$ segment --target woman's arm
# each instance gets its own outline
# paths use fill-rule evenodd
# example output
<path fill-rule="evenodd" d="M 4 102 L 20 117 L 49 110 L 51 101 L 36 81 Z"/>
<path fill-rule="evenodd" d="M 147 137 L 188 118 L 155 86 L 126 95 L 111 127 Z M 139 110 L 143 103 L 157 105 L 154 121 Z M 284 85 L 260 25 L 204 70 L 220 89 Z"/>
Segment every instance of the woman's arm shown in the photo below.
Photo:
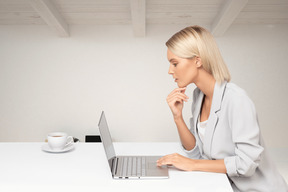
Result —
<path fill-rule="evenodd" d="M 223 159 L 219 160 L 193 159 L 188 158 L 183 156 L 176 153 L 161 157 L 157 162 L 157 166 L 168 165 L 172 165 L 177 168 L 186 171 L 199 171 L 210 172 L 223 173 L 227 173 L 226 167 Z"/>
<path fill-rule="evenodd" d="M 196 140 L 193 134 L 191 133 L 183 119 L 183 117 L 182 116 L 177 119 L 174 118 L 175 123 L 177 127 L 178 133 L 182 144 L 184 148 L 188 151 L 192 150 L 195 146 L 196 144 Z"/>
<path fill-rule="evenodd" d="M 190 131 L 185 123 L 183 119 L 182 113 L 184 102 L 188 100 L 188 96 L 186 95 L 185 94 L 186 88 L 176 88 L 169 94 L 167 98 L 167 102 L 170 108 L 174 118 L 175 123 L 177 127 L 181 142 L 183 146 L 187 151 L 191 150 L 195 147 L 196 143 L 196 140 L 194 136 Z"/>

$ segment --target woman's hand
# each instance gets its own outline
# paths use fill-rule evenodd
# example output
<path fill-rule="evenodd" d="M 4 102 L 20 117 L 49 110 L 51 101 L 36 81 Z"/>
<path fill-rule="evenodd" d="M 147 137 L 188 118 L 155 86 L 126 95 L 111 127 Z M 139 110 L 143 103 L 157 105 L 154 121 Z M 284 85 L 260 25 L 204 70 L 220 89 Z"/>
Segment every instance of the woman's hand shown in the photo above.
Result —
<path fill-rule="evenodd" d="M 227 173 L 227 170 L 224 161 L 224 159 L 213 160 L 201 159 L 191 159 L 183 156 L 176 153 L 168 155 L 167 155 L 161 158 L 157 161 L 157 166 L 168 165 L 172 165 L 177 168 L 181 170 L 188 171 L 203 171 L 208 172 L 223 173 Z"/>
<path fill-rule="evenodd" d="M 174 117 L 174 119 L 182 116 L 183 102 L 184 101 L 186 101 L 187 102 L 189 98 L 187 97 L 189 96 L 185 95 L 186 87 L 184 88 L 177 88 L 172 91 L 168 96 L 166 100 L 171 110 Z"/>
<path fill-rule="evenodd" d="M 157 166 L 168 165 L 172 165 L 177 168 L 181 170 L 188 171 L 192 171 L 194 170 L 195 162 L 193 159 L 190 159 L 181 155 L 177 153 L 172 154 L 168 155 L 167 155 L 163 157 L 158 160 L 157 161 Z"/>

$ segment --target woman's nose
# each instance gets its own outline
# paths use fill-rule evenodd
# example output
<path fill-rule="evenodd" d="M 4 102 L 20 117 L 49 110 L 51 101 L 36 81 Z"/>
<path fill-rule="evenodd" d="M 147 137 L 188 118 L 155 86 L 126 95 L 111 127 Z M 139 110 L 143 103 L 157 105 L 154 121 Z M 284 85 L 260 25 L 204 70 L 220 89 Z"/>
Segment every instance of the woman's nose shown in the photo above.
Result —
<path fill-rule="evenodd" d="M 172 75 L 174 73 L 172 69 L 171 64 L 168 71 L 168 74 Z"/>

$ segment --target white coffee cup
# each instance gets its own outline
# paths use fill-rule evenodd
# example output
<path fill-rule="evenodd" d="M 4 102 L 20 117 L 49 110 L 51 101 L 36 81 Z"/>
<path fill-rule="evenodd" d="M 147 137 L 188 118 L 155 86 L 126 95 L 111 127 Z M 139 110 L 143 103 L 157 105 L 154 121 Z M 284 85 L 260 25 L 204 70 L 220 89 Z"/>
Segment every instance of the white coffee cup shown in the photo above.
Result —
<path fill-rule="evenodd" d="M 49 146 L 53 150 L 62 150 L 69 145 L 73 143 L 73 138 L 72 136 L 68 136 L 67 133 L 61 132 L 52 132 L 54 133 L 49 133 L 47 137 Z"/>

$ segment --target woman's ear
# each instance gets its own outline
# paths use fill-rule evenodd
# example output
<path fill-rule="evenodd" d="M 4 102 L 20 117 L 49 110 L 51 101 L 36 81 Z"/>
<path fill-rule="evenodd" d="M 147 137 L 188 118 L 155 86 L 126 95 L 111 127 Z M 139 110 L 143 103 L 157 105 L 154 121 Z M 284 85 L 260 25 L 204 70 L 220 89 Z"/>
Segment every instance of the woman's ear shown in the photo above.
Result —
<path fill-rule="evenodd" d="M 202 62 L 200 57 L 196 57 L 195 62 L 196 62 L 196 66 L 199 68 L 202 67 Z"/>

